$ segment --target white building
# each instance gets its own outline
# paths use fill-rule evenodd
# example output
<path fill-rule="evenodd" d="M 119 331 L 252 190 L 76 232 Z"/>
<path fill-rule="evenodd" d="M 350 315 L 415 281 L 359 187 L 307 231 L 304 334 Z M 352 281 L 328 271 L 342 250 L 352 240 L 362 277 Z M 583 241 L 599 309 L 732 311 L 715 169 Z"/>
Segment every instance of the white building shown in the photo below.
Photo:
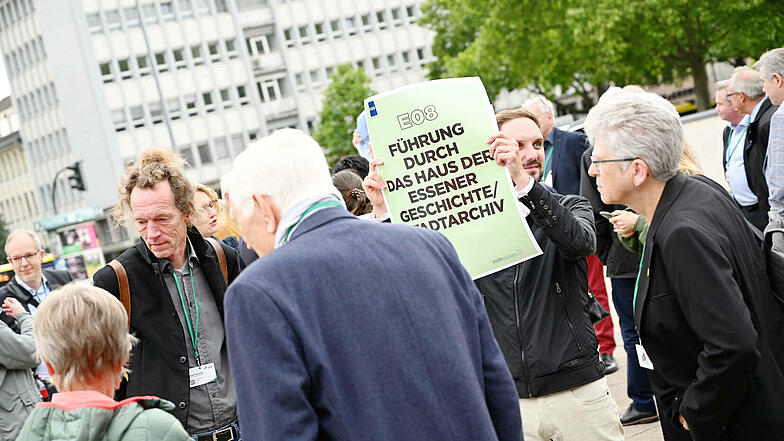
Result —
<path fill-rule="evenodd" d="M 38 208 L 35 197 L 35 189 L 29 175 L 27 162 L 25 158 L 19 133 L 19 124 L 17 115 L 11 103 L 12 98 L 8 97 L 0 101 L 0 213 L 8 230 L 23 229 L 33 229 L 33 219 L 38 216 Z"/>
<path fill-rule="evenodd" d="M 214 185 L 229 166 L 231 160 L 249 141 L 280 127 L 312 128 L 315 124 L 327 78 L 337 64 L 348 63 L 365 68 L 373 79 L 373 89 L 380 91 L 425 79 L 423 65 L 431 60 L 431 33 L 412 23 L 420 14 L 421 0 L 39 0 L 0 0 L 0 49 L 3 53 L 19 121 L 25 160 L 32 184 L 31 211 L 23 210 L 26 220 L 37 219 L 37 228 L 52 231 L 77 222 L 94 221 L 103 244 L 113 253 L 129 245 L 128 235 L 111 231 L 106 222 L 106 211 L 116 203 L 116 189 L 125 164 L 153 145 L 175 148 L 190 164 L 188 174 L 194 181 Z M 52 203 L 52 181 L 58 171 L 80 160 L 87 191 L 72 190 L 66 173 L 61 173 L 55 189 L 56 213 Z"/>

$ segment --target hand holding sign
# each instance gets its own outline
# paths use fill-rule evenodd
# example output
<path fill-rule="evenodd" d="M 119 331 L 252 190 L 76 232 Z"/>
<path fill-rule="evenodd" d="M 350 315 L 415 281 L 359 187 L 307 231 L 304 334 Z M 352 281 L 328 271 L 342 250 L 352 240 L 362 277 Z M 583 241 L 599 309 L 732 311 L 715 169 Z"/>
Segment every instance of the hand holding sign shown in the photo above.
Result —
<path fill-rule="evenodd" d="M 502 132 L 498 132 L 488 138 L 487 143 L 490 144 L 490 153 L 498 164 L 507 167 L 511 177 L 517 188 L 521 189 L 528 185 L 530 177 L 523 168 L 518 142 Z"/>
<path fill-rule="evenodd" d="M 373 214 L 376 219 L 381 218 L 387 211 L 386 204 L 383 195 L 383 191 L 386 187 L 386 183 L 381 178 L 378 173 L 378 166 L 383 165 L 384 161 L 380 159 L 375 159 L 370 162 L 370 168 L 369 173 L 363 182 L 363 187 L 368 198 L 373 205 Z"/>

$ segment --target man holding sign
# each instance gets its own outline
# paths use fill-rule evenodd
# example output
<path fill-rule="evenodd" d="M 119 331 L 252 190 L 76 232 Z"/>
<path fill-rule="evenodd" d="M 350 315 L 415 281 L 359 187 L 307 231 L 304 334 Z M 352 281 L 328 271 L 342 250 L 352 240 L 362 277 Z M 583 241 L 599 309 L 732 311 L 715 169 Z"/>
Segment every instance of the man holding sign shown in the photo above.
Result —
<path fill-rule="evenodd" d="M 623 440 L 617 405 L 611 397 L 604 375 L 604 367 L 597 352 L 597 339 L 585 309 L 587 286 L 586 257 L 594 253 L 596 242 L 591 205 L 581 196 L 556 194 L 552 189 L 538 182 L 544 164 L 543 139 L 536 117 L 525 109 L 498 112 L 495 117 L 501 131 L 488 138 L 490 156 L 498 165 L 507 167 L 514 185 L 515 197 L 523 205 L 522 210 L 536 240 L 543 251 L 542 255 L 475 280 L 484 298 L 491 325 L 517 387 L 526 440 L 575 439 Z M 371 173 L 365 181 L 365 189 L 375 206 L 374 217 L 381 218 L 386 210 L 381 190 L 386 186 L 376 171 L 382 160 L 371 163 Z"/>

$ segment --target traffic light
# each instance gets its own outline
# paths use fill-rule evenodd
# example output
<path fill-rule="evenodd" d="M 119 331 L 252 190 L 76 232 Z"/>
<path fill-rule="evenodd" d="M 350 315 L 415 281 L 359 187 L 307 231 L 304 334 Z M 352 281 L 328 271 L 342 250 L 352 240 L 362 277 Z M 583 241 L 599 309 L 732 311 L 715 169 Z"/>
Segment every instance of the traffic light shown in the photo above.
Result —
<path fill-rule="evenodd" d="M 85 191 L 85 187 L 81 171 L 81 161 L 77 161 L 72 166 L 65 167 L 73 173 L 67 178 L 71 187 L 73 189 L 81 191 Z"/>

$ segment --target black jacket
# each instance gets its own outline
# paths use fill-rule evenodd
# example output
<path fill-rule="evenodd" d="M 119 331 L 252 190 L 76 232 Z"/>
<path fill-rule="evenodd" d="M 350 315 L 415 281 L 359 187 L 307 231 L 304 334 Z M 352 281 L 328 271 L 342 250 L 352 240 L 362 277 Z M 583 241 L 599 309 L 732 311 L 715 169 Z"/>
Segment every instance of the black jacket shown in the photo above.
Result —
<path fill-rule="evenodd" d="M 769 204 L 768 202 L 769 192 L 763 169 L 766 156 L 770 127 L 770 120 L 772 116 L 779 107 L 772 104 L 768 98 L 764 98 L 754 121 L 750 123 L 748 128 L 743 151 L 744 167 L 748 183 L 750 188 L 758 198 L 759 208 L 765 219 L 769 210 Z"/>
<path fill-rule="evenodd" d="M 558 193 L 563 194 L 579 194 L 580 188 L 580 160 L 583 153 L 587 147 L 587 141 L 586 137 L 583 133 L 564 131 L 554 127 L 553 130 L 553 150 L 551 155 L 553 179 L 553 186 Z"/>
<path fill-rule="evenodd" d="M 11 297 L 15 298 L 24 306 L 25 310 L 29 312 L 29 305 L 37 307 L 38 303 L 29 292 L 18 284 L 13 277 L 9 282 L 0 289 L 0 305 L 6 297 Z M 48 269 L 43 269 L 42 272 L 48 283 L 48 287 L 53 290 L 63 286 L 73 280 L 72 276 L 67 271 L 63 271 Z M 0 311 L 0 319 L 11 327 L 16 333 L 20 333 L 16 320 Z"/>
<path fill-rule="evenodd" d="M 143 241 L 139 240 L 134 247 L 124 252 L 117 260 L 123 264 L 128 276 L 131 299 L 131 331 L 139 340 L 131 351 L 129 380 L 123 384 L 116 394 L 116 399 L 145 395 L 153 395 L 173 402 L 178 407 L 171 412 L 185 425 L 189 398 L 189 369 L 185 338 L 173 303 L 162 276 L 158 270 L 157 259 Z M 215 300 L 220 316 L 224 315 L 223 302 L 226 285 L 214 250 L 195 229 L 189 228 L 188 235 Z M 93 276 L 94 284 L 119 298 L 119 288 L 114 270 L 106 265 Z M 230 283 L 240 273 L 237 251 L 225 244 L 221 244 L 226 257 Z"/>
<path fill-rule="evenodd" d="M 588 292 L 586 257 L 594 253 L 595 238 L 591 208 L 587 201 L 580 196 L 555 194 L 536 182 L 528 195 L 520 200 L 532 210 L 528 218 L 533 234 L 543 251 L 542 255 L 476 280 L 476 284 L 483 296 L 494 333 L 514 379 L 520 397 L 537 397 L 589 383 L 604 376 L 604 366 L 599 360 L 597 349 L 598 341 L 586 310 Z"/>
<path fill-rule="evenodd" d="M 763 254 L 735 202 L 718 184 L 702 176 L 686 177 L 680 173 L 667 182 L 648 232 L 635 307 L 635 321 L 642 343 L 655 369 L 647 372 L 658 400 L 661 415 L 677 424 L 678 415 L 683 415 L 695 440 L 755 440 L 784 439 L 784 376 L 779 366 L 783 365 L 784 313 L 772 295 L 765 272 Z"/>
<path fill-rule="evenodd" d="M 594 147 L 589 147 L 582 156 L 581 181 L 580 194 L 587 199 L 592 206 L 595 224 L 597 243 L 597 249 L 596 253 L 601 262 L 607 267 L 607 276 L 614 278 L 636 278 L 639 269 L 640 255 L 629 251 L 623 246 L 609 221 L 598 213 L 602 211 L 609 211 L 622 210 L 627 207 L 620 205 L 607 205 L 602 201 L 596 185 L 596 179 L 587 173 L 591 163 L 590 159 Z"/>

